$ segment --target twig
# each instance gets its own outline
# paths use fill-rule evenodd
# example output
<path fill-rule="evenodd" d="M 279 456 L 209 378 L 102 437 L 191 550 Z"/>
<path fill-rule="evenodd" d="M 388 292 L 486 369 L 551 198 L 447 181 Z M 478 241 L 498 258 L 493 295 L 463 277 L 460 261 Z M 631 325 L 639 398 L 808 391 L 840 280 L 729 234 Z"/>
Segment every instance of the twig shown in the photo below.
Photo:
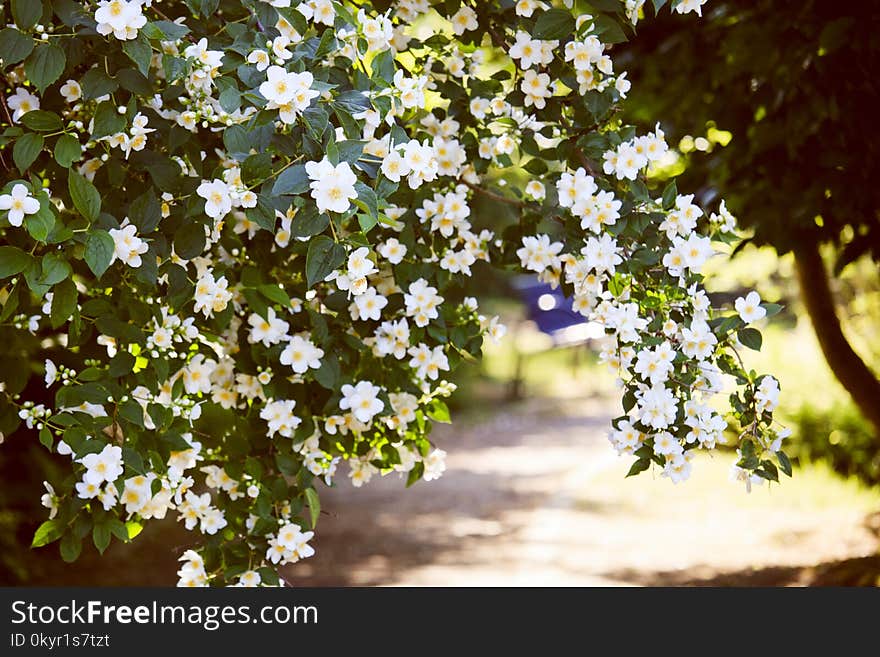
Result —
<path fill-rule="evenodd" d="M 527 207 L 527 203 L 508 197 L 499 194 L 465 181 L 465 185 L 477 192 L 482 194 L 491 199 L 502 202 L 522 208 Z"/>

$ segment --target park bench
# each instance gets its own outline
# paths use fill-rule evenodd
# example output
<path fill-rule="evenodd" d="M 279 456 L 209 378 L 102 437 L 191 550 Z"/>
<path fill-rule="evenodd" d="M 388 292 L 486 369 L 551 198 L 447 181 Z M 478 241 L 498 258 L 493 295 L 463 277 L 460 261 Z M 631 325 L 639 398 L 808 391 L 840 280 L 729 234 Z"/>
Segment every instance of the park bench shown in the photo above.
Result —
<path fill-rule="evenodd" d="M 584 348 L 593 348 L 596 340 L 602 339 L 605 335 L 604 327 L 596 322 L 589 321 L 581 314 L 573 310 L 572 299 L 565 296 L 560 288 L 555 288 L 533 276 L 518 276 L 512 280 L 511 284 L 516 294 L 525 306 L 524 321 L 514 323 L 512 335 L 516 358 L 514 375 L 510 385 L 510 397 L 516 399 L 522 396 L 523 370 L 527 358 L 551 349 L 570 349 L 572 354 L 572 368 L 573 374 L 579 365 Z M 537 342 L 521 339 L 528 331 L 541 333 L 546 339 Z"/>

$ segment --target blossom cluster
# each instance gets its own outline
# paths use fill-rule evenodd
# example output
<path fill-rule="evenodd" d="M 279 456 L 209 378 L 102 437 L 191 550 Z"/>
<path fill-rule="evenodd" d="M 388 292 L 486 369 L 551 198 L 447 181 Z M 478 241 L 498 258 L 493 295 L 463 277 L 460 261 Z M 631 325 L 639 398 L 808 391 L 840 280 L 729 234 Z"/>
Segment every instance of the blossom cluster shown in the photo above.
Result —
<path fill-rule="evenodd" d="M 25 400 L 26 368 L 5 375 L 0 431 L 10 432 L 23 420 L 49 450 L 69 457 L 74 479 L 48 487 L 43 499 L 52 517 L 37 531 L 35 546 L 59 540 L 63 558 L 75 559 L 89 528 L 97 548 L 136 536 L 145 521 L 172 513 L 199 541 L 181 556 L 180 585 L 277 585 L 277 569 L 313 555 L 310 541 L 321 513 L 318 490 L 344 472 L 355 488 L 394 472 L 411 484 L 443 475 L 446 452 L 430 441 L 432 423 L 450 421 L 445 399 L 456 389 L 446 378 L 462 360 L 478 357 L 484 341 L 504 336 L 499 319 L 481 313 L 472 282 L 486 266 L 530 272 L 573 298 L 577 312 L 607 328 L 603 358 L 620 376 L 624 413 L 613 422 L 610 440 L 619 453 L 635 456 L 634 473 L 656 466 L 675 483 L 688 477 L 696 449 L 713 449 L 738 432 L 735 476 L 750 484 L 789 468 L 771 417 L 779 395 L 777 380 L 744 370 L 737 351 L 761 343 L 753 324 L 778 308 L 749 293 L 730 308 L 713 307 L 700 274 L 717 241 L 735 240 L 735 219 L 723 204 L 709 215 L 692 196 L 651 178 L 651 167 L 669 151 L 661 126 L 641 136 L 614 117 L 631 84 L 613 65 L 613 44 L 642 4 L 628 2 L 594 17 L 564 4 L 531 0 L 479 3 L 280 1 L 207 2 L 103 0 L 83 5 L 88 20 L 46 10 L 0 32 L 9 119 L 0 146 L 11 163 L 0 194 L 2 312 L 19 352 L 41 353 L 49 397 Z M 722 391 L 730 393 L 731 413 L 713 402 Z M 676 10 L 700 10 L 701 2 L 679 2 Z M 35 25 L 44 16 L 57 15 L 56 25 Z"/>

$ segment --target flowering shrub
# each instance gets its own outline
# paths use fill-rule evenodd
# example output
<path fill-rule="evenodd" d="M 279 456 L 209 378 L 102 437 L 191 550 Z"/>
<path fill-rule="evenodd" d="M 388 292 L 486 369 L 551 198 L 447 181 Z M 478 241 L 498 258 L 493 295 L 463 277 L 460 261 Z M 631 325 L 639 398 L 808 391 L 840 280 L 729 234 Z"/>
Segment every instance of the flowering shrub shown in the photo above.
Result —
<path fill-rule="evenodd" d="M 635 456 L 631 474 L 655 467 L 675 483 L 689 476 L 694 450 L 715 448 L 728 426 L 739 433 L 735 474 L 750 484 L 791 469 L 771 420 L 779 391 L 776 379 L 743 369 L 737 350 L 760 347 L 760 333 L 749 324 L 779 309 L 750 293 L 732 309 L 712 308 L 699 274 L 716 241 L 735 241 L 734 220 L 723 204 L 708 215 L 674 185 L 652 190 L 648 173 L 668 150 L 661 128 L 641 136 L 614 117 L 629 88 L 625 73 L 615 72 L 610 54 L 643 10 L 639 1 L 549 2 L 258 0 L 11 0 L 0 36 L 0 57 L 7 86 L 3 98 L 0 278 L 6 368 L 0 429 L 9 434 L 22 419 L 46 447 L 71 458 L 71 476 L 46 488 L 50 518 L 36 532 L 35 547 L 59 540 L 63 558 L 75 560 L 87 535 L 102 552 L 112 540 L 131 541 L 146 521 L 172 512 L 196 535 L 179 573 L 181 585 L 278 583 L 276 568 L 312 555 L 309 541 L 320 512 L 318 487 L 332 483 L 341 461 L 355 487 L 395 470 L 409 483 L 442 475 L 445 453 L 429 441 L 432 422 L 449 422 L 447 371 L 479 355 L 484 337 L 499 338 L 504 329 L 464 293 L 463 282 L 485 264 L 534 273 L 573 296 L 578 312 L 606 326 L 610 344 L 601 356 L 621 374 L 623 415 L 614 420 L 609 439 L 620 453 Z M 30 371 L 16 360 L 60 346 L 61 362 L 45 361 L 45 384 L 54 394 L 54 405 L 22 399 Z M 515 222 L 499 228 L 494 208 L 514 211 Z M 710 399 L 729 391 L 730 414 Z M 674 8 L 699 11 L 703 2 L 682 1 Z"/>

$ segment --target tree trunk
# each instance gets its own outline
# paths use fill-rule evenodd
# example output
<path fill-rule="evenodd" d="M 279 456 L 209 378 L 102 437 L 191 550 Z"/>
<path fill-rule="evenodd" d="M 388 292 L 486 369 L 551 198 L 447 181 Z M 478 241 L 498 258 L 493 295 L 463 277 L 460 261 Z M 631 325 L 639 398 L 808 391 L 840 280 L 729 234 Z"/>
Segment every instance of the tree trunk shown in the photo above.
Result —
<path fill-rule="evenodd" d="M 830 288 L 827 271 L 816 244 L 800 246 L 794 253 L 801 294 L 824 356 L 833 373 L 850 395 L 864 417 L 874 425 L 876 432 L 880 438 L 880 381 L 854 350 L 843 333 Z"/>

